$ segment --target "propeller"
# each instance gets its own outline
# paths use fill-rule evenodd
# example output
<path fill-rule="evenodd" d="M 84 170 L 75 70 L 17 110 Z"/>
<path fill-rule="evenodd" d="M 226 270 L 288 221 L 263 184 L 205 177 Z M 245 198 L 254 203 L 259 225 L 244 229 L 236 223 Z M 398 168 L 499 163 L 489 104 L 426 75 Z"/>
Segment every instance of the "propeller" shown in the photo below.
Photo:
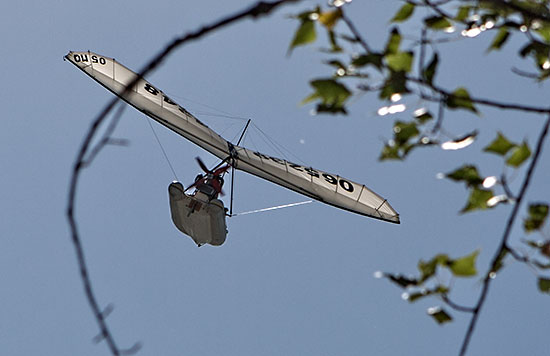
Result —
<path fill-rule="evenodd" d="M 211 170 L 205 164 L 200 157 L 196 157 L 196 160 L 201 169 L 207 174 L 204 175 L 186 188 L 186 191 L 192 188 L 197 186 L 202 183 L 207 179 L 209 175 L 216 177 L 224 174 L 231 166 L 230 164 L 222 165 L 225 162 L 223 161 Z M 219 194 L 224 195 L 224 192 L 220 190 Z"/>
<path fill-rule="evenodd" d="M 220 166 L 225 162 L 223 161 L 217 166 L 212 169 L 212 170 L 208 169 L 204 162 L 202 161 L 200 157 L 196 157 L 196 160 L 199 165 L 204 172 L 208 174 L 213 174 L 211 175 L 217 176 L 226 172 L 232 166 L 229 164 L 224 165 L 226 166 Z"/>
<path fill-rule="evenodd" d="M 211 173 L 211 172 L 207 167 L 200 157 L 196 156 L 198 157 L 195 158 L 198 164 L 202 170 L 206 173 Z"/>

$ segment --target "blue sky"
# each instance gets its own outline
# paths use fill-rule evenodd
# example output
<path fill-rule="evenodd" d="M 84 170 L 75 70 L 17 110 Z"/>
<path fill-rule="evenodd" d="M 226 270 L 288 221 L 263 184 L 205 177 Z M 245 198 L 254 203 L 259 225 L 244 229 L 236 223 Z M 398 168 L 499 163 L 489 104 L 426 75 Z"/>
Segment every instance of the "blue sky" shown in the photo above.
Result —
<path fill-rule="evenodd" d="M 433 298 L 411 304 L 401 299 L 401 290 L 386 281 L 373 278 L 374 271 L 416 273 L 416 262 L 442 252 L 458 257 L 480 248 L 479 270 L 484 271 L 501 236 L 509 209 L 505 206 L 487 212 L 458 215 L 467 197 L 464 187 L 435 177 L 466 162 L 480 164 L 484 175 L 499 175 L 504 168 L 499 158 L 478 152 L 501 130 L 517 143 L 526 138 L 532 146 L 543 120 L 538 116 L 484 109 L 481 118 L 457 111 L 446 116 L 445 128 L 456 135 L 480 128 L 479 140 L 467 149 L 452 152 L 430 149 L 413 153 L 405 163 L 379 163 L 377 159 L 384 139 L 391 137 L 392 117 L 377 117 L 376 110 L 383 105 L 374 95 L 359 97 L 346 117 L 310 116 L 311 107 L 298 104 L 309 93 L 308 80 L 329 74 L 315 45 L 285 55 L 297 23 L 287 17 L 318 4 L 307 0 L 300 5 L 287 7 L 267 18 L 239 23 L 178 50 L 147 79 L 230 140 L 245 122 L 213 116 L 222 112 L 251 119 L 260 129 L 309 165 L 360 181 L 388 199 L 401 216 L 402 225 L 388 224 L 317 203 L 228 220 L 229 235 L 223 247 L 196 247 L 191 239 L 179 233 L 170 220 L 167 187 L 174 177 L 143 115 L 128 107 L 114 135 L 129 140 L 129 147 L 107 147 L 83 175 L 78 190 L 77 217 L 95 292 L 102 306 L 115 305 L 107 321 L 121 349 L 142 342 L 141 355 L 350 355 L 457 354 L 470 317 L 453 312 L 454 322 L 440 327 L 426 313 L 427 308 L 441 303 Z M 111 57 L 136 70 L 173 37 L 249 5 L 250 1 L 99 1 L 91 2 L 51 1 L 4 2 L 1 6 L 3 84 L 0 89 L 2 107 L 0 215 L 2 302 L 0 308 L 0 354 L 108 355 L 107 345 L 91 342 L 98 331 L 83 292 L 64 214 L 70 170 L 80 143 L 93 117 L 112 95 L 61 58 L 70 50 L 90 50 Z M 494 282 L 470 347 L 470 355 L 545 354 L 549 321 L 548 297 L 536 291 L 536 275 L 525 266 L 510 261 Z M 459 41 L 441 48 L 444 62 L 437 80 L 449 90 L 463 84 L 475 95 L 543 106 L 547 101 L 547 85 L 537 86 L 510 73 L 511 66 L 528 67 L 509 50 L 508 56 L 485 52 L 492 35 L 483 35 L 476 39 Z M 235 211 L 243 211 L 305 200 L 299 195 L 240 172 L 237 176 Z M 347 12 L 375 49 L 386 42 L 389 20 L 401 3 L 384 1 L 352 2 Z M 194 159 L 198 154 L 210 165 L 217 159 L 156 124 L 154 125 L 180 180 L 187 185 L 199 171 Z M 548 200 L 550 173 L 545 150 L 527 199 Z M 453 281 L 453 299 L 465 305 L 473 303 L 482 285 L 474 278 Z M 246 144 L 268 152 L 257 131 L 251 130 Z M 518 246 L 523 231 L 517 227 L 511 244 Z M 406 103 L 411 107 L 421 105 L 412 98 Z M 411 35 L 418 33 L 419 27 L 410 26 Z M 517 190 L 519 176 L 511 184 Z"/>

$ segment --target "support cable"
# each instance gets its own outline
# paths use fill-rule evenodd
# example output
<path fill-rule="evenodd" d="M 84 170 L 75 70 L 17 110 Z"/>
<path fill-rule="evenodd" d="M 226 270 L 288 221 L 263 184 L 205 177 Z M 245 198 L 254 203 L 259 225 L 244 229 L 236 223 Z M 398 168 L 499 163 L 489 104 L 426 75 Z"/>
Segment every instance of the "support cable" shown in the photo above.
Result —
<path fill-rule="evenodd" d="M 315 202 L 312 200 L 307 200 L 309 201 L 305 201 L 287 204 L 278 206 L 260 209 L 249 211 L 238 213 L 231 215 L 232 216 L 237 216 L 246 215 L 254 213 L 269 211 L 285 208 L 297 206 L 311 203 Z"/>
<path fill-rule="evenodd" d="M 176 181 L 179 181 L 178 177 L 172 164 L 158 136 L 155 131 L 153 126 L 148 118 L 146 118 L 146 122 L 147 121 L 160 148 L 166 160 L 166 161 L 174 176 Z"/>

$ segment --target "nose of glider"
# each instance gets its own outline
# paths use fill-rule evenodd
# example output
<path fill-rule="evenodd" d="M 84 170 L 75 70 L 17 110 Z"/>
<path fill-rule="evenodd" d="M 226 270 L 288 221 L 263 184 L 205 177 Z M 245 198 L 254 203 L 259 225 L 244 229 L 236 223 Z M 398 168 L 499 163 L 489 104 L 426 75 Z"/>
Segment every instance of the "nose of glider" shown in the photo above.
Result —
<path fill-rule="evenodd" d="M 99 68 L 105 66 L 109 63 L 110 59 L 89 51 L 85 51 L 77 52 L 71 51 L 63 58 L 69 61 L 81 68 L 85 68 L 91 65 Z"/>
<path fill-rule="evenodd" d="M 91 64 L 90 59 L 90 54 L 87 52 L 76 52 L 70 51 L 64 58 L 79 67 L 83 68 L 90 65 Z"/>

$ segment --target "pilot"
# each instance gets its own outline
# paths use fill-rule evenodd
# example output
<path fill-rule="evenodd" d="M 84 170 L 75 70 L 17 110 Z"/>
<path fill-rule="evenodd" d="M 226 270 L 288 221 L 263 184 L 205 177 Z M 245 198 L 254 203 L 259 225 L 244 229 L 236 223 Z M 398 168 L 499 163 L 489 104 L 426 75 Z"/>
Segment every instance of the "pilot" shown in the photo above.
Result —
<path fill-rule="evenodd" d="M 207 174 L 205 178 L 201 173 L 196 177 L 195 181 L 200 183 L 197 183 L 197 190 L 208 196 L 209 200 L 216 199 L 221 191 L 224 182 L 222 176 L 214 176 L 211 174 Z M 198 181 L 202 180 L 202 182 Z"/>

